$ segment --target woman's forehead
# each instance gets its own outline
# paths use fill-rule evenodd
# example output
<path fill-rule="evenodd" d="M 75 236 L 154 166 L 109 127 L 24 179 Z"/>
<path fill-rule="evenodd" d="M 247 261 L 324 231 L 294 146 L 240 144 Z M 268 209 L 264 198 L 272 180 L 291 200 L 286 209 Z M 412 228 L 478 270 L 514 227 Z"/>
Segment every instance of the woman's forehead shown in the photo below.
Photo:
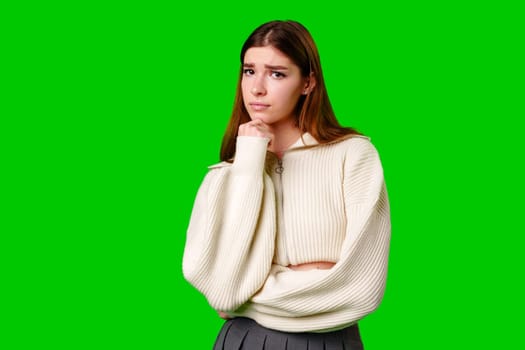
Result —
<path fill-rule="evenodd" d="M 264 46 L 262 47 L 252 47 L 247 50 L 245 54 L 243 64 L 251 64 L 276 65 L 289 66 L 294 65 L 292 61 L 283 53 L 279 50 L 272 46 Z"/>

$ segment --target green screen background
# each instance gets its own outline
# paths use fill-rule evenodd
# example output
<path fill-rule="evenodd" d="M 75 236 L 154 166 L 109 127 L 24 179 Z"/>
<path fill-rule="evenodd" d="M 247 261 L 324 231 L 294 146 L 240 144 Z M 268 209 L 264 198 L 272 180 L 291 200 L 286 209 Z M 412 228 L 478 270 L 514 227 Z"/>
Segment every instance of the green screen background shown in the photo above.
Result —
<path fill-rule="evenodd" d="M 274 2 L 227 4 L 150 2 L 91 2 L 22 4 L 13 9 L 1 4 L 2 49 L 0 123 L 2 167 L 0 241 L 2 287 L 0 347 L 6 349 L 210 349 L 222 322 L 202 296 L 182 279 L 181 263 L 185 234 L 194 197 L 208 166 L 216 162 L 222 135 L 231 110 L 239 66 L 238 55 L 244 39 L 258 25 L 271 19 L 296 19 L 308 27 L 318 44 L 330 97 L 340 121 L 369 135 L 382 156 L 391 203 L 393 236 L 386 296 L 379 310 L 359 323 L 366 349 L 465 349 L 514 348 L 523 342 L 518 336 L 523 312 L 522 204 L 523 188 L 521 119 L 523 94 L 522 22 L 517 6 L 503 2 L 376 2 Z"/>

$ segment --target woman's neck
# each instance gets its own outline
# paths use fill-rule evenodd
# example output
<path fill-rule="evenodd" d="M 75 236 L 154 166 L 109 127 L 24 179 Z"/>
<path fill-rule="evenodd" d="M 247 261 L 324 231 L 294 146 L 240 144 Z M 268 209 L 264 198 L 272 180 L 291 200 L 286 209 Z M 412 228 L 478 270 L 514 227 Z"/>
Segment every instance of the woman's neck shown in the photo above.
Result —
<path fill-rule="evenodd" d="M 283 156 L 284 152 L 300 138 L 302 134 L 299 128 L 294 124 L 281 125 L 278 127 L 272 127 L 272 131 L 274 135 L 273 139 L 269 146 L 269 151 L 275 154 L 280 158 Z"/>

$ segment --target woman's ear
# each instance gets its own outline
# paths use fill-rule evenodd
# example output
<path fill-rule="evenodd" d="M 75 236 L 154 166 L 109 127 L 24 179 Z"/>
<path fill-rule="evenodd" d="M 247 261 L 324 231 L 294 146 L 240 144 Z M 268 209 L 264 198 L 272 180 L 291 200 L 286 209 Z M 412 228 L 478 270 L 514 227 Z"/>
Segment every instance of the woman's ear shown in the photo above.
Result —
<path fill-rule="evenodd" d="M 302 93 L 304 95 L 308 95 L 314 89 L 316 85 L 316 81 L 315 76 L 313 72 L 311 72 L 309 76 L 306 80 L 305 86 Z"/>

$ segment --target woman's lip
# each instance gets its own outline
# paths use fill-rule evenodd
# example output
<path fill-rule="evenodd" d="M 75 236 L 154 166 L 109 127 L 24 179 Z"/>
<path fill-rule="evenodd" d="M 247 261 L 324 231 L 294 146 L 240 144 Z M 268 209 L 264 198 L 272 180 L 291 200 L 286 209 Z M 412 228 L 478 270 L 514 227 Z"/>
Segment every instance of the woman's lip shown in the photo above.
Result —
<path fill-rule="evenodd" d="M 270 105 L 262 103 L 250 103 L 251 108 L 255 110 L 263 110 L 269 107 Z"/>

